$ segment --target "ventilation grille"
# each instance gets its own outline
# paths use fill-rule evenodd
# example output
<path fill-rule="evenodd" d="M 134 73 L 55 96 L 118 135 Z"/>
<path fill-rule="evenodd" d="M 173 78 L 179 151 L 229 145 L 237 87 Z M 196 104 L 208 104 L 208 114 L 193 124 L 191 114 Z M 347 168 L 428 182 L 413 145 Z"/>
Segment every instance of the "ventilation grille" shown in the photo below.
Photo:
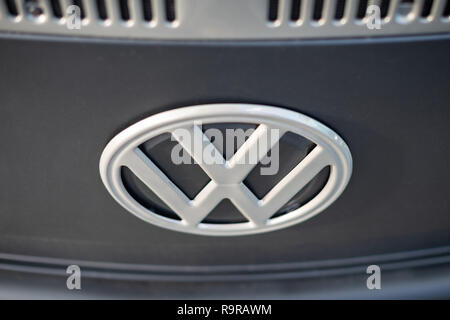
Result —
<path fill-rule="evenodd" d="M 66 11 L 70 5 L 77 5 L 80 9 L 80 16 L 85 27 L 94 24 L 99 24 L 105 27 L 115 24 L 122 24 L 123 27 L 131 27 L 135 24 L 142 23 L 147 23 L 151 27 L 153 22 L 162 21 L 169 24 L 176 23 L 176 9 L 175 0 L 85 0 L 3 0 L 3 16 L 15 22 L 20 22 L 25 19 L 35 23 L 47 21 L 55 23 L 60 25 L 65 24 L 67 17 Z"/>
<path fill-rule="evenodd" d="M 442 23 L 449 22 L 449 16 L 450 0 L 268 0 L 268 22 L 272 23 L 275 27 L 287 22 L 292 27 L 300 26 L 310 24 L 317 26 L 324 25 L 331 23 L 336 26 L 343 26 L 351 24 L 366 25 L 368 21 L 367 11 L 370 5 L 377 5 L 380 10 L 381 23 L 384 25 L 391 24 L 400 24 L 407 25 L 414 22 L 423 23 L 429 23 L 433 21 L 437 21 Z"/>
<path fill-rule="evenodd" d="M 450 0 L 0 0 L 0 31 L 81 36 L 122 37 L 165 39 L 249 39 L 377 36 L 450 32 Z M 366 26 L 370 19 L 367 15 L 367 10 L 370 5 L 378 5 L 380 9 L 381 29 L 370 29 Z M 70 19 L 66 9 L 73 4 L 80 8 L 81 22 L 81 29 L 71 29 L 67 26 Z"/>

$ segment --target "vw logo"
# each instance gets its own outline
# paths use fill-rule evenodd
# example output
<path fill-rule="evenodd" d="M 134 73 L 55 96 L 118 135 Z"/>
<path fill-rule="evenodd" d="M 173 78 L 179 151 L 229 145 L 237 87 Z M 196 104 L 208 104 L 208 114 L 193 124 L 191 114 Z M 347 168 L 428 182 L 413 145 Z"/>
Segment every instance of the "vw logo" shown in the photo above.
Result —
<path fill-rule="evenodd" d="M 226 236 L 252 234 L 280 229 L 296 224 L 312 217 L 325 209 L 338 198 L 345 188 L 350 178 L 352 170 L 352 157 L 347 145 L 337 133 L 319 122 L 305 115 L 282 108 L 261 105 L 243 104 L 209 104 L 175 109 L 151 116 L 122 131 L 109 142 L 101 155 L 100 164 L 100 174 L 103 182 L 112 197 L 123 207 L 136 216 L 149 223 L 168 229 L 201 235 Z M 192 199 L 148 156 L 142 150 L 141 145 L 154 138 L 165 134 L 170 136 L 180 149 L 188 154 L 210 179 Z M 261 198 L 257 197 L 244 181 L 251 171 L 267 156 L 269 151 L 273 154 L 275 147 L 282 137 L 289 132 L 309 140 L 314 147 Z M 255 128 L 231 157 L 225 158 L 200 125 L 227 124 L 228 123 L 254 124 Z M 127 168 L 171 210 L 180 218 L 174 219 L 161 214 L 151 206 L 145 206 L 132 195 L 125 186 L 122 173 L 122 168 Z M 280 214 L 276 213 L 299 192 L 303 190 L 325 167 L 329 167 L 329 175 L 323 186 L 309 201 Z M 205 221 L 214 208 L 224 199 L 228 199 L 246 220 L 246 222 L 220 223 L 211 223 Z M 169 155 L 165 161 L 173 161 Z M 283 162 L 282 153 L 278 161 Z"/>

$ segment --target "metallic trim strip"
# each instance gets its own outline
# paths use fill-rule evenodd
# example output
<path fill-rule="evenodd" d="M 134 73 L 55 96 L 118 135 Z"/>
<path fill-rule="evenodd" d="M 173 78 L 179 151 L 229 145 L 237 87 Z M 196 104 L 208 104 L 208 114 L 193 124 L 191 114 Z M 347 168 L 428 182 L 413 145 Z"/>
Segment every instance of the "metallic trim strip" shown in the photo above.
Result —
<path fill-rule="evenodd" d="M 399 0 L 391 0 L 386 16 L 382 20 L 381 29 L 372 29 L 367 28 L 368 16 L 358 20 L 356 16 L 359 0 L 347 0 L 343 19 L 335 20 L 336 0 L 324 0 L 322 15 L 319 20 L 313 20 L 314 0 L 301 0 L 300 20 L 291 21 L 292 0 L 279 0 L 278 18 L 271 22 L 268 18 L 268 0 L 175 0 L 175 9 L 176 17 L 174 21 L 167 21 L 164 0 L 151 0 L 153 19 L 147 22 L 143 17 L 141 0 L 128 0 L 130 20 L 122 21 L 118 0 L 105 0 L 108 17 L 102 21 L 98 16 L 97 7 L 93 0 L 82 0 L 85 16 L 79 30 L 66 28 L 68 19 L 66 12 L 67 6 L 73 3 L 69 0 L 60 0 L 63 18 L 53 16 L 49 0 L 33 0 L 41 6 L 43 13 L 37 17 L 28 13 L 24 4 L 27 0 L 16 0 L 19 15 L 15 16 L 9 14 L 4 0 L 0 0 L 0 32 L 12 32 L 55 35 L 150 39 L 193 40 L 285 39 L 296 39 L 368 36 L 372 37 L 394 35 L 450 33 L 450 17 L 443 17 L 446 0 L 434 0 L 430 15 L 425 18 L 421 17 L 423 0 L 415 0 L 410 12 L 406 16 L 401 14 L 405 10 L 401 6 Z M 380 0 L 370 0 L 368 4 L 381 4 Z"/>

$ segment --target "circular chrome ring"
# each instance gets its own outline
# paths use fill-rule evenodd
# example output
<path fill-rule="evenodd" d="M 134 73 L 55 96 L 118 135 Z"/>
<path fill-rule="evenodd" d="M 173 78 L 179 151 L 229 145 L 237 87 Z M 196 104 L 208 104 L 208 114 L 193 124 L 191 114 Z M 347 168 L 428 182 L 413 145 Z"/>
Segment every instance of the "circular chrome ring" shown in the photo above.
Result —
<path fill-rule="evenodd" d="M 103 182 L 113 198 L 127 210 L 143 220 L 158 226 L 177 231 L 205 235 L 224 236 L 254 234 L 284 228 L 306 220 L 322 211 L 338 198 L 345 188 L 350 178 L 352 170 L 352 158 L 348 146 L 334 131 L 308 116 L 282 108 L 261 105 L 243 104 L 209 104 L 176 109 L 154 115 L 139 122 L 122 131 L 109 142 L 102 154 L 100 161 L 100 172 Z M 251 139 L 259 131 L 275 128 L 283 132 L 291 132 L 307 138 L 316 144 L 315 148 L 262 199 L 257 199 L 243 183 L 242 173 L 254 166 L 239 171 L 232 165 L 233 159 L 228 160 L 222 168 L 205 164 L 201 165 L 211 180 L 192 201 L 166 177 L 150 159 L 137 147 L 150 139 L 164 133 L 172 133 L 181 128 L 190 128 L 204 140 L 204 135 L 195 130 L 197 122 L 205 124 L 233 122 L 259 124 L 258 128 L 240 148 L 249 149 L 258 138 Z M 127 192 L 121 179 L 121 169 L 123 165 L 127 167 L 170 207 L 182 220 L 175 220 L 160 215 L 142 206 Z M 330 165 L 330 176 L 322 190 L 311 200 L 299 208 L 280 216 L 271 218 L 274 213 L 309 182 L 321 169 Z M 246 218 L 248 222 L 225 224 L 209 224 L 202 221 L 220 200 L 228 198 Z M 187 150 L 195 158 L 193 150 Z"/>

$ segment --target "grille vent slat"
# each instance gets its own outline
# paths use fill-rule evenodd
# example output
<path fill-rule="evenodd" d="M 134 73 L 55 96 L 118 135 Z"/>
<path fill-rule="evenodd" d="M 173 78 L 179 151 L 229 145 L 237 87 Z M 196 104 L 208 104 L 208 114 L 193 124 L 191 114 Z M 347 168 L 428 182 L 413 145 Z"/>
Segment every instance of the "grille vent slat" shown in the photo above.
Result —
<path fill-rule="evenodd" d="M 450 0 L 245 0 L 72 0 L 0 0 L 0 31 L 71 35 L 78 35 L 109 37 L 126 37 L 167 39 L 242 39 L 301 38 L 376 36 L 450 32 Z M 80 6 L 83 21 L 81 29 L 74 31 L 66 27 L 66 8 L 73 4 Z M 380 5 L 382 28 L 378 30 L 370 30 L 365 26 L 367 7 L 372 4 Z M 30 14 L 30 7 L 26 6 L 31 2 L 40 9 Z M 36 12 L 40 15 L 40 19 L 36 19 Z"/>
<path fill-rule="evenodd" d="M 122 21 L 121 17 L 120 0 L 106 0 L 106 5 L 108 17 L 111 23 L 112 24 L 116 25 L 121 23 Z"/>
<path fill-rule="evenodd" d="M 390 0 L 381 0 L 380 3 L 380 12 L 381 18 L 386 18 L 388 14 L 389 10 L 389 9 L 391 2 Z"/>
<path fill-rule="evenodd" d="M 150 0 L 142 0 L 142 15 L 143 19 L 147 22 L 151 22 L 153 19 L 153 15 L 152 4 Z"/>
<path fill-rule="evenodd" d="M 269 0 L 268 11 L 268 19 L 270 22 L 274 22 L 278 19 L 279 5 L 279 0 Z"/>
<path fill-rule="evenodd" d="M 99 19 L 103 20 L 103 21 L 108 19 L 108 17 L 105 0 L 96 0 L 97 11 Z"/>
<path fill-rule="evenodd" d="M 357 13 L 356 18 L 360 19 L 360 20 L 364 18 L 366 14 L 368 4 L 368 0 L 360 0 L 359 2 L 358 9 Z"/>
<path fill-rule="evenodd" d="M 449 18 L 450 18 L 450 0 L 447 0 L 446 4 L 443 11 L 443 16 Z"/>
<path fill-rule="evenodd" d="M 12 16 L 18 16 L 19 14 L 18 8 L 17 5 L 16 0 L 5 0 L 5 4 L 9 15 L 10 14 Z"/>
<path fill-rule="evenodd" d="M 50 1 L 50 5 L 52 12 L 53 16 L 58 19 L 62 18 L 63 16 L 63 11 L 62 13 L 61 5 L 59 0 L 52 0 Z"/>
<path fill-rule="evenodd" d="M 335 0 L 337 1 L 334 16 L 335 20 L 340 20 L 344 18 L 345 9 L 346 1 L 347 0 Z"/>
<path fill-rule="evenodd" d="M 313 11 L 312 18 L 314 21 L 318 21 L 322 19 L 324 5 L 324 1 L 322 0 L 315 0 L 314 3 L 314 7 Z"/>
<path fill-rule="evenodd" d="M 72 3 L 74 5 L 78 6 L 80 8 L 81 18 L 81 19 L 85 19 L 86 18 L 85 7 L 82 0 L 73 0 Z"/>
<path fill-rule="evenodd" d="M 423 9 L 422 7 L 421 16 L 424 18 L 428 17 L 431 13 L 432 6 L 433 4 L 433 0 L 424 0 Z"/>
<path fill-rule="evenodd" d="M 176 17 L 175 2 L 175 0 L 165 0 L 166 18 L 167 21 L 171 22 L 175 21 Z"/>
<path fill-rule="evenodd" d="M 120 0 L 120 9 L 121 19 L 124 21 L 129 21 L 130 19 L 130 10 L 128 0 Z"/>
<path fill-rule="evenodd" d="M 301 12 L 301 0 L 292 0 L 290 17 L 291 21 L 298 21 L 300 20 Z"/>

